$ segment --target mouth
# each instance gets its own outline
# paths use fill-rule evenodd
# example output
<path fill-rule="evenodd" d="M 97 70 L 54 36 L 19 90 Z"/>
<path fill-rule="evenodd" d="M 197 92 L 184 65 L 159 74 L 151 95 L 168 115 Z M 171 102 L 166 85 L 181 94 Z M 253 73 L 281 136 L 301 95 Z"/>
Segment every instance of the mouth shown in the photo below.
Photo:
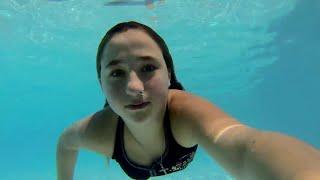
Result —
<path fill-rule="evenodd" d="M 138 103 L 132 104 L 125 106 L 125 107 L 131 110 L 133 110 L 142 109 L 146 107 L 151 103 L 149 102 L 142 102 Z"/>

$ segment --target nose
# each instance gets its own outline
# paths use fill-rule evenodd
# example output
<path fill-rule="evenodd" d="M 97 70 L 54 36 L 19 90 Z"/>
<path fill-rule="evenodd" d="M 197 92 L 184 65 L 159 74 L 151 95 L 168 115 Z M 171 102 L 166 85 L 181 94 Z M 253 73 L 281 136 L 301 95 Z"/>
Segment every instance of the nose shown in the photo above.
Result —
<path fill-rule="evenodd" d="M 143 83 L 138 76 L 134 71 L 131 71 L 129 77 L 128 82 L 126 90 L 126 93 L 131 96 L 138 96 L 139 92 L 143 91 L 144 89 L 144 85 Z"/>

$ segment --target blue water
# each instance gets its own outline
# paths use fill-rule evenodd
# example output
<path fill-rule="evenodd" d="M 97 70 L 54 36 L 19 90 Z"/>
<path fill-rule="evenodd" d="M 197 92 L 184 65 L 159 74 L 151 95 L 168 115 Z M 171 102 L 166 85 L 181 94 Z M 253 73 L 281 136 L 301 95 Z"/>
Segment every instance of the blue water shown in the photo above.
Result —
<path fill-rule="evenodd" d="M 320 0 L 257 0 L 253 2 L 236 0 L 184 0 L 166 1 L 162 4 L 155 2 L 153 10 L 144 6 L 105 6 L 106 1 L 94 0 L 90 1 L 80 0 L 51 1 L 37 0 L 0 0 L 0 145 L 0 180 L 51 180 L 56 179 L 55 160 L 55 147 L 57 139 L 62 130 L 77 120 L 102 108 L 104 99 L 96 77 L 95 58 L 98 43 L 107 29 L 121 21 L 134 20 L 147 24 L 156 30 L 166 41 L 172 54 L 178 77 L 188 91 L 208 99 L 245 124 L 261 129 L 285 133 L 320 148 L 319 104 L 320 100 L 320 20 Z M 79 156 L 75 172 L 75 180 L 129 179 L 113 160 L 107 167 L 106 158 L 83 149 Z M 152 179 L 231 179 L 229 175 L 210 157 L 200 148 L 194 160 L 186 170 L 171 175 Z"/>

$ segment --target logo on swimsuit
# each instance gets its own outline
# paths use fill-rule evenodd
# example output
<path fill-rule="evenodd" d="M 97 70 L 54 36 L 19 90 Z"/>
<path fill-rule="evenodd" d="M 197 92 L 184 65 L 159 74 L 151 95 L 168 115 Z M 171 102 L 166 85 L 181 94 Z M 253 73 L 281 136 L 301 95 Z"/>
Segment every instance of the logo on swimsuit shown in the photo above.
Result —
<path fill-rule="evenodd" d="M 173 172 L 185 169 L 192 160 L 193 160 L 195 152 L 193 152 L 188 154 L 187 154 L 179 158 L 179 160 L 176 165 L 172 166 L 170 170 L 168 171 Z"/>

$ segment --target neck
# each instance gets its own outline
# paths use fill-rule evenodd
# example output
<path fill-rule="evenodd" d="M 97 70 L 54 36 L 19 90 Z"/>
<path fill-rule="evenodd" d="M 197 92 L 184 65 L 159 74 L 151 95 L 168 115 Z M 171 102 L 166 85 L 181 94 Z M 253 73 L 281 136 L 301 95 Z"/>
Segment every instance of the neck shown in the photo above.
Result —
<path fill-rule="evenodd" d="M 127 130 L 130 135 L 134 138 L 137 143 L 144 147 L 149 147 L 157 142 L 161 142 L 164 141 L 164 128 L 163 124 L 166 108 L 165 110 L 165 107 L 158 112 L 149 119 L 145 120 L 145 122 L 141 123 L 126 123 Z"/>

